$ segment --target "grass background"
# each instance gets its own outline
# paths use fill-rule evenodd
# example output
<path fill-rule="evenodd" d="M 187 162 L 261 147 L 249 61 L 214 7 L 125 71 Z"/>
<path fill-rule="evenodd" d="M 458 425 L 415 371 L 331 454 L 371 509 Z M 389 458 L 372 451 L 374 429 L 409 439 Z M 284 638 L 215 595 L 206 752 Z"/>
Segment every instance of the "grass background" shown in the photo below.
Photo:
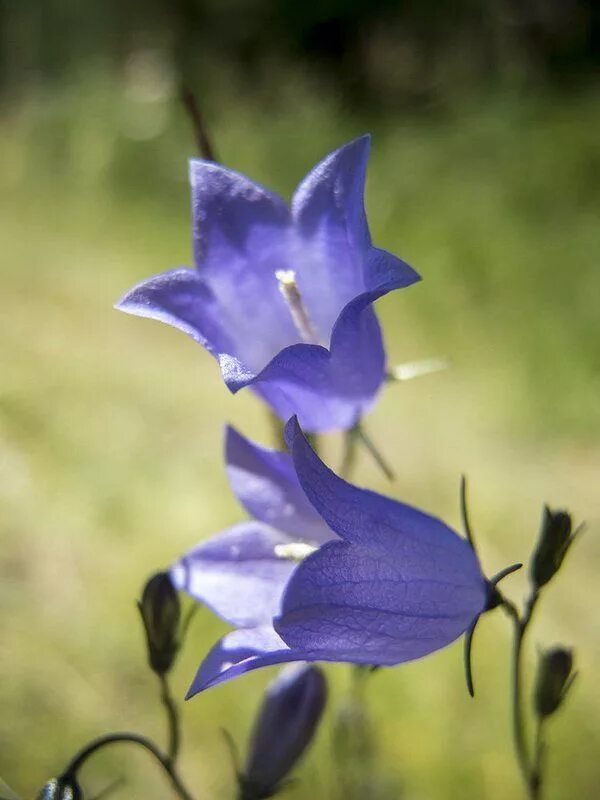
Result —
<path fill-rule="evenodd" d="M 60 768 L 77 747 L 100 732 L 124 727 L 164 735 L 155 684 L 147 669 L 135 600 L 148 573 L 167 564 L 194 542 L 243 517 L 225 481 L 221 455 L 223 424 L 229 421 L 259 441 L 271 434 L 260 404 L 246 393 L 230 397 L 210 356 L 173 329 L 113 312 L 112 304 L 132 282 L 191 259 L 186 161 L 193 148 L 190 130 L 169 87 L 154 93 L 91 68 L 52 91 L 41 86 L 22 103 L 5 105 L 0 118 L 0 199 L 3 234 L 0 345 L 0 774 L 26 798 Z M 327 151 L 367 129 L 374 135 L 366 205 L 375 242 L 401 255 L 422 273 L 424 282 L 379 302 L 391 363 L 434 355 L 452 359 L 449 371 L 385 389 L 367 425 L 398 473 L 391 487 L 364 455 L 356 481 L 428 509 L 458 525 L 458 476 L 469 474 L 474 524 L 488 574 L 529 555 L 544 502 L 569 508 L 590 526 L 542 604 L 529 646 L 558 641 L 575 646 L 580 676 L 566 709 L 551 722 L 548 799 L 596 797 L 600 740 L 598 581 L 598 472 L 600 449 L 598 302 L 600 296 L 598 98 L 592 90 L 568 97 L 497 93 L 428 113 L 361 118 L 291 75 L 282 95 L 247 97 L 228 84 L 206 99 L 211 126 L 221 160 L 289 196 L 298 179 Z M 377 745 L 377 783 L 368 790 L 375 797 L 500 799 L 522 796 L 511 748 L 508 706 L 509 624 L 497 613 L 481 624 L 475 648 L 477 699 L 471 701 L 464 687 L 460 644 L 415 664 L 382 671 L 371 678 L 367 693 Z M 263 671 L 202 695 L 183 707 L 186 731 L 182 770 L 200 798 L 233 796 L 233 778 L 219 728 L 227 727 L 242 746 L 269 672 Z M 115 797 L 163 798 L 170 792 L 140 754 L 113 749 L 89 764 L 86 783 L 95 790 L 125 773 L 128 781 Z M 332 712 L 288 797 L 336 797 L 341 793 L 331 756 Z M 201 657 L 226 627 L 201 610 L 173 679 L 181 698 Z M 349 669 L 328 665 L 334 708 L 349 687 Z M 324 444 L 329 463 L 339 463 L 339 440 L 331 435 Z M 518 601 L 525 591 L 523 576 L 508 579 L 507 590 Z"/>

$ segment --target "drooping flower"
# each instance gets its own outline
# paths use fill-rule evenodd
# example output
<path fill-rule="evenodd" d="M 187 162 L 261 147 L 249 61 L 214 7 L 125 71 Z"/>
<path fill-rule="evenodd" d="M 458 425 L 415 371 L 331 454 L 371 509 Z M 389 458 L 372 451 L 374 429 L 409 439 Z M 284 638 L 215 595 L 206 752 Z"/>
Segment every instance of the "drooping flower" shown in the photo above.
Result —
<path fill-rule="evenodd" d="M 487 605 L 489 586 L 470 544 L 440 520 L 410 506 L 347 483 L 325 466 L 309 445 L 294 418 L 287 425 L 286 434 L 299 480 L 310 502 L 339 538 L 323 545 L 300 564 L 287 583 L 279 613 L 270 624 L 238 630 L 225 636 L 211 651 L 199 669 L 188 696 L 259 667 L 290 661 L 331 661 L 388 666 L 422 657 L 451 643 L 470 627 Z"/>
<path fill-rule="evenodd" d="M 215 163 L 196 159 L 190 160 L 195 268 L 176 268 L 135 285 L 116 306 L 131 314 L 157 319 L 180 329 L 204 346 L 218 360 L 225 383 L 233 393 L 248 385 L 285 420 L 296 413 L 305 429 L 312 431 L 349 428 L 371 406 L 384 379 L 385 359 L 381 331 L 371 303 L 388 292 L 412 284 L 420 278 L 413 269 L 391 254 L 373 246 L 362 202 L 370 137 L 362 137 L 333 152 L 315 167 L 299 185 L 289 206 L 278 196 L 240 174 Z"/>
<path fill-rule="evenodd" d="M 235 495 L 253 519 L 238 523 L 196 546 L 175 562 L 170 571 L 175 586 L 207 605 L 228 622 L 237 626 L 249 626 L 268 623 L 279 613 L 282 594 L 287 581 L 297 566 L 299 558 L 335 536 L 307 499 L 301 487 L 290 454 L 262 447 L 245 438 L 229 426 L 225 438 L 225 457 L 230 484 Z"/>

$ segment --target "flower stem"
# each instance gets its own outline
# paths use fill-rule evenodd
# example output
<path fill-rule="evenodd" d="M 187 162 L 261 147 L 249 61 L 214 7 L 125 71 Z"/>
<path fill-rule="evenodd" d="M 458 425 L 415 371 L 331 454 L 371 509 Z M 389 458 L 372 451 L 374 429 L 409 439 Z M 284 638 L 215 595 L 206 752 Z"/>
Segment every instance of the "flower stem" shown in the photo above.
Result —
<path fill-rule="evenodd" d="M 180 749 L 180 724 L 178 708 L 171 693 L 167 676 L 162 673 L 159 677 L 161 692 L 161 701 L 166 711 L 168 723 L 168 747 L 167 752 L 170 763 L 174 768 Z"/>
<path fill-rule="evenodd" d="M 157 746 L 148 738 L 137 734 L 126 732 L 118 732 L 99 737 L 88 744 L 77 753 L 71 760 L 60 779 L 68 783 L 76 778 L 77 774 L 89 757 L 106 746 L 119 743 L 128 743 L 136 745 L 147 751 L 158 763 L 169 777 L 172 787 L 181 800 L 194 800 L 193 795 L 186 789 L 176 771 L 170 758 L 159 750 Z"/>
<path fill-rule="evenodd" d="M 543 762 L 545 746 L 544 745 L 543 735 L 544 719 L 538 716 L 537 721 L 534 754 L 531 779 L 532 783 L 532 797 L 537 799 L 541 797 L 542 785 Z"/>
<path fill-rule="evenodd" d="M 502 601 L 502 605 L 507 614 L 512 618 L 514 631 L 512 661 L 512 718 L 513 736 L 516 755 L 522 777 L 527 789 L 530 800 L 537 800 L 540 796 L 539 792 L 541 784 L 540 778 L 537 774 L 536 766 L 540 766 L 537 759 L 532 763 L 528 745 L 525 716 L 523 706 L 523 660 L 522 655 L 525 636 L 531 621 L 539 597 L 538 592 L 533 590 L 527 601 L 523 614 L 521 616 L 516 607 L 504 597 Z"/>

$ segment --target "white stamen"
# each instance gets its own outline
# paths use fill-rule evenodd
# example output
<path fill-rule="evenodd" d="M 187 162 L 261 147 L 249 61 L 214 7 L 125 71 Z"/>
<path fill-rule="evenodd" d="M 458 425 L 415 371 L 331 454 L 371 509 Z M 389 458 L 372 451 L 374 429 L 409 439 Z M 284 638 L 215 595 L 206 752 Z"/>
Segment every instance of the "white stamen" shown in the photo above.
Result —
<path fill-rule="evenodd" d="M 297 285 L 295 272 L 292 270 L 279 270 L 275 272 L 275 277 L 278 282 L 280 291 L 289 309 L 295 326 L 303 342 L 311 344 L 318 344 L 318 335 L 313 323 L 303 302 L 302 296 Z"/>
<path fill-rule="evenodd" d="M 275 545 L 274 550 L 275 555 L 279 558 L 298 562 L 302 561 L 312 553 L 316 551 L 318 548 L 307 543 L 301 542 L 294 542 L 287 544 L 281 544 Z"/>

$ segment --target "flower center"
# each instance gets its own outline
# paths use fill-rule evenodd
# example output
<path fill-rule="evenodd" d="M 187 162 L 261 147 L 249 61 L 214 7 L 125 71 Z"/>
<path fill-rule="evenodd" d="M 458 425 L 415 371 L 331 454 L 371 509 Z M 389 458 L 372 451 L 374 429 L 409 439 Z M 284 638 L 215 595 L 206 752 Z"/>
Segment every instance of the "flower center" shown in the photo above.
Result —
<path fill-rule="evenodd" d="M 304 542 L 293 542 L 288 544 L 279 544 L 275 545 L 274 552 L 277 557 L 282 559 L 300 562 L 312 553 L 316 551 L 319 548 Z"/>
<path fill-rule="evenodd" d="M 296 276 L 294 270 L 279 270 L 275 272 L 275 277 L 278 282 L 279 289 L 288 307 L 295 327 L 304 343 L 313 344 L 319 344 L 317 331 L 308 313 L 296 281 Z"/>

